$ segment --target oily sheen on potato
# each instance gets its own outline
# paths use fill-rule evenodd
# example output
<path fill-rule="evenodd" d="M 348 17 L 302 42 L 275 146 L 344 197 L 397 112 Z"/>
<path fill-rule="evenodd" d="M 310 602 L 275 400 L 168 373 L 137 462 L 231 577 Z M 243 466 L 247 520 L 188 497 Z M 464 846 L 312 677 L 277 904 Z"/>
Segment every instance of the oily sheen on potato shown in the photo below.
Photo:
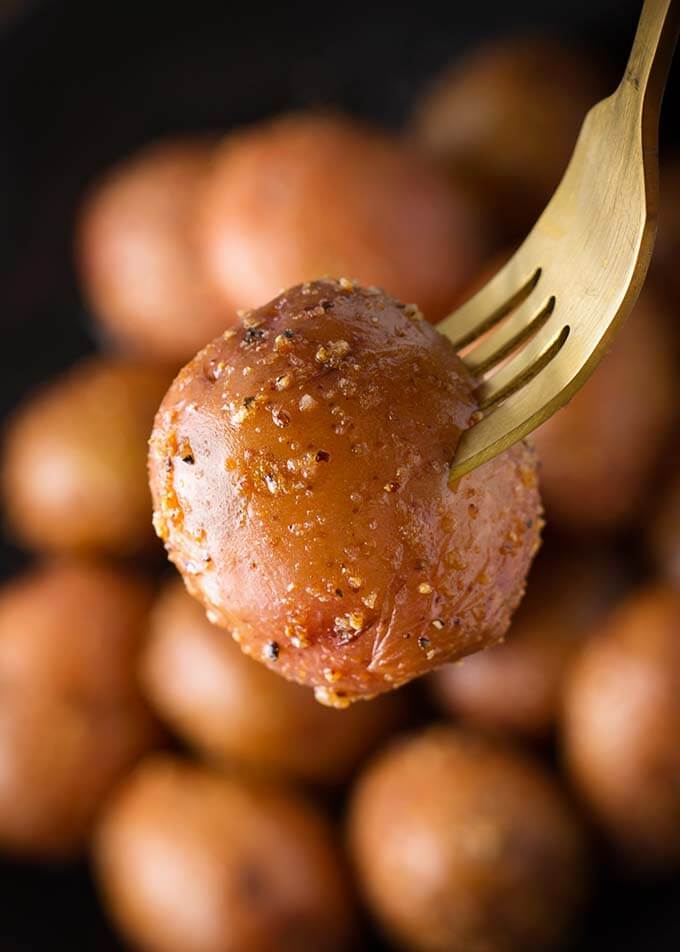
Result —
<path fill-rule="evenodd" d="M 211 619 L 229 630 L 244 650 L 288 678 L 314 687 L 319 701 L 343 706 L 355 698 L 373 696 L 502 638 L 520 598 L 529 566 L 538 544 L 541 512 L 533 452 L 522 444 L 449 487 L 447 473 L 461 433 L 477 410 L 471 380 L 449 341 L 425 322 L 417 308 L 341 278 L 299 285 L 245 316 L 243 323 L 212 342 L 181 371 L 159 409 L 150 445 L 150 473 L 157 530 L 192 593 L 202 601 Z"/>

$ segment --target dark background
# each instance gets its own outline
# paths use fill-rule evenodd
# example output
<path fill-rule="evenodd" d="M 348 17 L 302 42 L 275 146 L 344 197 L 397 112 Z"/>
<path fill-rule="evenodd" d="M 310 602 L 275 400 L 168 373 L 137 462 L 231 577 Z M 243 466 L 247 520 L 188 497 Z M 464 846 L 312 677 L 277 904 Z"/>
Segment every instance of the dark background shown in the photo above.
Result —
<path fill-rule="evenodd" d="M 233 3 L 78 0 L 0 1 L 0 418 L 39 380 L 58 371 L 95 345 L 71 269 L 71 242 L 74 211 L 82 189 L 99 170 L 146 141 L 165 133 L 223 128 L 292 106 L 333 104 L 397 127 L 426 80 L 448 61 L 481 40 L 501 33 L 548 29 L 580 42 L 611 63 L 615 75 L 622 71 L 640 5 L 636 0 L 492 0 L 371 4 L 345 0 L 338 4 L 288 3 L 273 8 L 252 0 Z M 47 952 L 64 949 L 106 951 L 121 948 L 106 930 L 83 869 L 43 870 L 0 864 L 0 952 Z M 603 883 L 576 950 L 585 952 L 677 952 L 680 947 L 680 880 L 652 885 Z M 672 148 L 678 135 L 678 65 L 670 81 L 662 125 L 662 148 Z M 0 574 L 13 570 L 24 557 L 0 540 Z"/>

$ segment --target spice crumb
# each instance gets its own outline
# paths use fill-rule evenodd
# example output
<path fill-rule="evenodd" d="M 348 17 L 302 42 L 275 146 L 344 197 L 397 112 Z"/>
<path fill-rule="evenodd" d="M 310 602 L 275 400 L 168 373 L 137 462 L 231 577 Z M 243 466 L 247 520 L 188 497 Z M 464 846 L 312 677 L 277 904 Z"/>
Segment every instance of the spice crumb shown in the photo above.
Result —
<path fill-rule="evenodd" d="M 339 709 L 347 709 L 351 703 L 344 692 L 337 692 L 330 688 L 323 686 L 317 686 L 314 690 L 315 699 L 324 706 L 333 707 Z"/>
<path fill-rule="evenodd" d="M 313 409 L 317 405 L 317 401 L 309 394 L 305 394 L 300 398 L 299 405 L 299 409 L 302 411 L 307 411 Z"/>

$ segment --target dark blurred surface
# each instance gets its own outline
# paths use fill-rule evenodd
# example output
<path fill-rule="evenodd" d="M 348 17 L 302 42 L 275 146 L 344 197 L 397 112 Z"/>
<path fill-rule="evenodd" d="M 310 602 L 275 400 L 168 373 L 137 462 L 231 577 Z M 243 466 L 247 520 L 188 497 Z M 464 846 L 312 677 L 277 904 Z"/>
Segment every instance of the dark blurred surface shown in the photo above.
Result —
<path fill-rule="evenodd" d="M 572 0 L 556 5 L 527 0 L 443 5 L 428 0 L 406 5 L 346 1 L 335 7 L 299 2 L 271 10 L 261 2 L 164 4 L 149 0 L 105 4 L 82 0 L 51 0 L 6 4 L 0 0 L 0 365 L 0 417 L 28 390 L 94 346 L 70 263 L 72 230 L 77 198 L 96 172 L 142 143 L 169 132 L 226 128 L 290 106 L 330 104 L 398 126 L 424 82 L 463 50 L 492 35 L 546 28 L 578 41 L 612 63 L 616 74 L 622 69 L 640 4 L 634 0 Z M 108 931 L 84 869 L 41 870 L 0 864 L 3 901 L 0 919 L 0 952 L 47 952 L 63 948 L 105 951 L 121 948 Z M 680 882 L 651 885 L 604 883 L 576 949 L 583 952 L 676 952 L 680 947 Z M 678 71 L 676 63 L 665 106 L 664 147 L 677 135 Z M 0 572 L 9 573 L 23 558 L 4 540 L 0 545 Z"/>

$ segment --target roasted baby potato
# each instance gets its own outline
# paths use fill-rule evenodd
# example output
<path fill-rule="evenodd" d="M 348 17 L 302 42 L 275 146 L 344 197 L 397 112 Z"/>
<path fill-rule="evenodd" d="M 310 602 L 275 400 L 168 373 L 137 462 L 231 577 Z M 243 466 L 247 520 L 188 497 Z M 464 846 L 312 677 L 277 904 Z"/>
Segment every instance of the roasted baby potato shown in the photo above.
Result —
<path fill-rule="evenodd" d="M 453 728 L 435 727 L 396 743 L 378 757 L 359 780 L 350 805 L 349 826 L 350 849 L 364 898 L 388 935 L 401 947 L 418 952 L 469 952 L 474 949 L 496 952 L 524 952 L 551 948 L 564 942 L 586 892 L 588 873 L 583 830 L 566 797 L 544 767 L 517 750 Z"/>
<path fill-rule="evenodd" d="M 565 695 L 564 726 L 564 756 L 572 779 L 614 846 L 636 868 L 643 870 L 661 869 L 680 862 L 680 744 L 680 638 L 680 593 L 661 585 L 653 585 L 629 597 L 608 618 L 595 638 L 585 645 L 570 672 Z"/>
<path fill-rule="evenodd" d="M 140 695 L 136 679 L 137 663 L 153 592 L 145 585 L 108 568 L 66 561 L 44 565 L 7 584 L 0 590 L 0 679 L 4 696 L 0 709 L 0 846 L 11 852 L 49 858 L 63 858 L 79 852 L 84 846 L 103 801 L 137 758 L 161 738 L 160 731 Z"/>
<path fill-rule="evenodd" d="M 30 397 L 10 420 L 5 438 L 2 486 L 8 523 L 20 542 L 39 551 L 129 556 L 151 551 L 154 544 L 146 467 L 147 443 L 156 409 L 173 376 L 167 368 L 102 357 L 86 359 Z"/>
<path fill-rule="evenodd" d="M 464 478 L 452 490 L 448 484 L 449 466 L 461 433 L 476 410 L 471 380 L 449 341 L 423 320 L 417 308 L 344 280 L 299 285 L 244 318 L 243 325 L 215 340 L 181 371 L 158 412 L 149 451 L 156 528 L 192 593 L 202 600 L 212 620 L 230 630 L 243 649 L 286 677 L 314 687 L 320 701 L 340 705 L 392 689 L 433 668 L 499 640 L 506 631 L 539 541 L 541 511 L 534 454 L 522 444 Z"/>
<path fill-rule="evenodd" d="M 205 273 L 198 247 L 196 212 L 199 194 L 209 173 L 214 150 L 213 141 L 199 138 L 170 140 L 152 144 L 106 173 L 84 198 L 77 225 L 76 260 L 84 293 L 94 318 L 107 336 L 124 349 L 151 359 L 181 363 L 228 325 L 230 316 Z"/>
<path fill-rule="evenodd" d="M 445 179 L 409 146 L 357 121 L 334 116 L 292 114 L 228 135 L 220 146 L 203 197 L 200 213 L 201 243 L 209 271 L 231 310 L 255 307 L 279 293 L 280 289 L 324 275 L 351 277 L 367 285 L 385 287 L 406 301 L 417 301 L 428 320 L 434 321 L 446 315 L 460 287 L 478 265 L 486 240 L 479 228 L 479 218 L 474 205 L 461 189 L 448 189 Z"/>
<path fill-rule="evenodd" d="M 355 916 L 347 880 L 330 827 L 317 810 L 294 794 L 245 780 L 220 775 L 166 756 L 153 758 L 141 764 L 113 798 L 96 834 L 94 854 L 101 890 L 112 919 L 137 949 L 147 952 L 281 952 L 342 952 L 353 947 Z"/>

